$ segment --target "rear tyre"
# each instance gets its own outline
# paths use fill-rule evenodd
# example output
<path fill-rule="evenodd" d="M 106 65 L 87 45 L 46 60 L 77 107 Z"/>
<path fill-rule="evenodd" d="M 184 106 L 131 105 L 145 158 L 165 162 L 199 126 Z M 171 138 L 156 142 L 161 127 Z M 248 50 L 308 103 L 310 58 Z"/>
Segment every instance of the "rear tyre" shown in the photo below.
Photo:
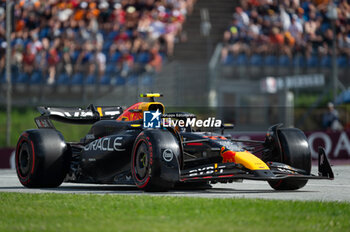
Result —
<path fill-rule="evenodd" d="M 24 132 L 20 137 L 17 144 L 16 149 L 15 162 L 17 175 L 21 184 L 26 187 L 33 188 L 45 187 L 46 188 L 59 186 L 63 181 L 68 170 L 69 160 L 70 156 L 68 147 L 60 133 L 54 130 L 48 129 L 37 130 L 29 130 Z"/>
<path fill-rule="evenodd" d="M 294 128 L 285 128 L 277 130 L 277 136 L 279 137 L 280 145 L 280 149 L 275 149 L 275 150 L 280 150 L 280 152 L 276 152 L 272 154 L 274 157 L 274 161 L 280 162 L 305 171 L 309 175 L 311 171 L 311 153 L 307 139 L 305 135 L 301 130 Z M 268 181 L 269 185 L 276 190 L 294 190 L 299 189 L 305 186 L 308 180 L 298 180 L 284 179 L 286 180 Z"/>

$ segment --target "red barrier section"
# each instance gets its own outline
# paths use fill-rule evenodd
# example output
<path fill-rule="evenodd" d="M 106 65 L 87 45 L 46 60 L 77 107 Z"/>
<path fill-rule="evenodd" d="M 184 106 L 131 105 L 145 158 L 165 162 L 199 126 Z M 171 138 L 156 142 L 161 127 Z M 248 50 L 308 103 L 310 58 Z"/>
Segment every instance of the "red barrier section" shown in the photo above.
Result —
<path fill-rule="evenodd" d="M 345 132 L 346 131 L 340 132 L 329 132 L 331 133 L 319 131 L 321 132 L 314 132 L 306 133 L 309 143 L 311 147 L 313 158 L 317 158 L 317 150 L 319 146 L 321 146 L 325 148 L 326 153 L 330 159 L 350 159 L 350 133 L 349 131 Z"/>

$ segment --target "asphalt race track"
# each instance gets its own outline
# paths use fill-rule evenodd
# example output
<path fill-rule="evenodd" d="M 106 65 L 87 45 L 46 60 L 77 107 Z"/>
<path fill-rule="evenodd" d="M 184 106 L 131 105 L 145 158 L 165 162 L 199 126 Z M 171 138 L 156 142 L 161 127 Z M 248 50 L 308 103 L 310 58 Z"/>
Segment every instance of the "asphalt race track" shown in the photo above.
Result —
<path fill-rule="evenodd" d="M 0 192 L 40 193 L 62 193 L 85 194 L 123 194 L 146 195 L 173 196 L 199 197 L 218 198 L 258 198 L 271 199 L 294 200 L 309 200 L 332 201 L 345 201 L 350 202 L 350 166 L 334 166 L 333 169 L 335 176 L 335 180 L 312 180 L 303 188 L 297 191 L 276 191 L 271 188 L 267 182 L 253 181 L 246 180 L 242 183 L 222 184 L 214 184 L 212 189 L 202 190 L 175 190 L 164 193 L 146 193 L 132 186 L 104 185 L 79 184 L 65 183 L 58 188 L 48 189 L 49 188 L 35 189 L 24 188 L 19 182 L 14 170 L 0 170 Z M 313 167 L 313 173 L 317 171 L 317 167 Z"/>

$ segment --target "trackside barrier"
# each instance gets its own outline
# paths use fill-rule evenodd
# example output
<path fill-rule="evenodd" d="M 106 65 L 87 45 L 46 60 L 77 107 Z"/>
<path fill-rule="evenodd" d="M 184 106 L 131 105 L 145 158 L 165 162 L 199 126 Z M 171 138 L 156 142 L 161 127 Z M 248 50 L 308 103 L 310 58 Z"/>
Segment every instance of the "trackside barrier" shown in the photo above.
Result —
<path fill-rule="evenodd" d="M 317 159 L 318 155 L 317 151 L 319 146 L 324 147 L 328 158 L 332 160 L 350 160 L 350 131 L 335 132 L 317 131 L 311 132 L 305 132 L 311 147 L 312 157 L 313 159 Z M 265 136 L 264 132 L 259 133 L 247 133 L 242 135 L 242 133 L 238 134 L 234 134 L 232 135 L 234 138 L 241 139 L 264 140 Z"/>

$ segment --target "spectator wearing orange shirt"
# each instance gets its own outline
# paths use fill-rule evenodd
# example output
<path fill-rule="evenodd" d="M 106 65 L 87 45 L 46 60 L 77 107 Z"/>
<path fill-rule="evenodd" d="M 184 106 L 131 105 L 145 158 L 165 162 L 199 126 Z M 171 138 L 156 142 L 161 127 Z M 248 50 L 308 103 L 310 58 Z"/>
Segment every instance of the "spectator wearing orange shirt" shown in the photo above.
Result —
<path fill-rule="evenodd" d="M 48 84 L 53 84 L 55 82 L 56 70 L 56 66 L 60 60 L 56 48 L 51 48 L 49 52 L 48 61 L 48 66 L 49 64 L 48 71 L 49 73 Z"/>
<path fill-rule="evenodd" d="M 283 49 L 284 41 L 284 37 L 282 33 L 280 33 L 280 29 L 276 27 L 273 27 L 271 31 L 271 33 L 269 37 L 271 45 L 272 45 L 272 51 L 276 54 L 278 54 L 281 49 Z"/>

